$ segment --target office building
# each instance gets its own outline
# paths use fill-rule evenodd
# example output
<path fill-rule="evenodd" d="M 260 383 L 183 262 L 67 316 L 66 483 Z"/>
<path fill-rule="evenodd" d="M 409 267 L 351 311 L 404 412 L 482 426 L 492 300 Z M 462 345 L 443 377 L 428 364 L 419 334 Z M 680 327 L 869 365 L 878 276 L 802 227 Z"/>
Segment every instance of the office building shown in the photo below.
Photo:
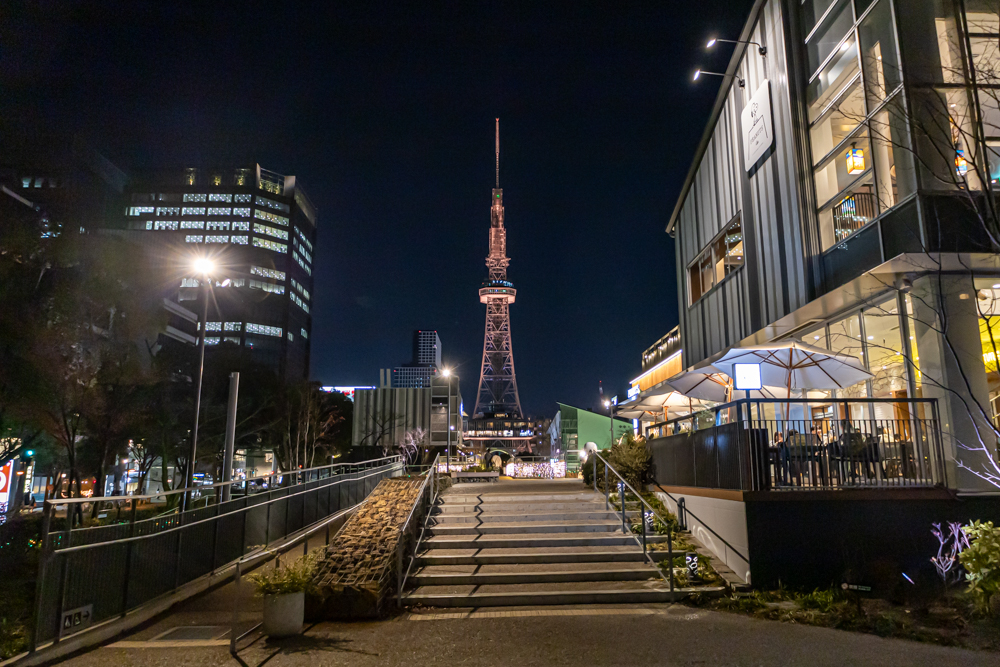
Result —
<path fill-rule="evenodd" d="M 424 448 L 430 451 L 439 451 L 444 458 L 446 447 L 450 441 L 452 456 L 456 456 L 459 447 L 463 445 L 462 430 L 462 412 L 464 408 L 459 379 L 452 375 L 447 377 L 434 377 L 431 386 L 418 388 L 381 386 L 373 389 L 357 388 L 354 392 L 354 415 L 352 444 L 356 447 L 371 447 L 390 452 L 402 443 L 407 433 L 419 428 L 425 431 Z"/>
<path fill-rule="evenodd" d="M 390 373 L 387 368 L 384 373 L 389 373 L 389 384 L 395 388 L 427 388 L 432 386 L 432 381 L 442 369 L 441 354 L 441 340 L 436 330 L 415 330 L 413 336 L 413 356 L 412 363 L 393 368 Z"/>
<path fill-rule="evenodd" d="M 309 369 L 312 298 L 317 211 L 294 176 L 280 175 L 255 164 L 244 167 L 211 169 L 189 168 L 138 176 L 129 186 L 124 219 L 117 232 L 142 245 L 164 275 L 164 282 L 174 287 L 177 301 L 193 312 L 202 313 L 205 288 L 210 291 L 206 344 L 211 348 L 228 346 L 242 362 L 266 365 L 288 381 L 307 380 Z M 206 285 L 192 269 L 194 260 L 208 256 L 217 268 Z"/>

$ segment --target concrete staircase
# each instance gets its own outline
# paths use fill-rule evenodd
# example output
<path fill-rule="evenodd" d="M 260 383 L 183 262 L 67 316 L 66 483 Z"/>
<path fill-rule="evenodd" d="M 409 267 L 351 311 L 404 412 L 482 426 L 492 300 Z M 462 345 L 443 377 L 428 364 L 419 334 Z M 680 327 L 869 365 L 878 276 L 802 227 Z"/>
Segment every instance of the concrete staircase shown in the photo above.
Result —
<path fill-rule="evenodd" d="M 487 484 L 460 484 L 447 490 L 432 509 L 424 539 L 418 544 L 416 561 L 407 583 L 404 604 L 434 607 L 472 607 L 612 603 L 666 602 L 674 599 L 667 585 L 645 558 L 634 537 L 622 531 L 621 518 L 605 507 L 604 497 L 585 489 L 581 483 L 532 481 Z"/>

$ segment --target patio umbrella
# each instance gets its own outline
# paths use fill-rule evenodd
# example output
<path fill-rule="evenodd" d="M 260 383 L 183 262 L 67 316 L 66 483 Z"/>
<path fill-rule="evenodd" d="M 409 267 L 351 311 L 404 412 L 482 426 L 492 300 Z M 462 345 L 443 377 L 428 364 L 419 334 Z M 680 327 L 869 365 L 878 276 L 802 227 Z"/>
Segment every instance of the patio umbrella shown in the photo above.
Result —
<path fill-rule="evenodd" d="M 726 373 L 713 366 L 709 365 L 692 371 L 679 374 L 665 381 L 677 391 L 692 398 L 706 400 L 721 403 L 729 402 L 733 395 L 732 378 Z M 765 386 L 760 390 L 747 392 L 747 398 L 775 398 L 783 389 Z"/>
<path fill-rule="evenodd" d="M 732 376 L 734 364 L 760 364 L 761 385 L 783 387 L 789 392 L 793 389 L 844 389 L 873 376 L 856 358 L 831 352 L 795 341 L 786 341 L 731 349 L 712 365 Z"/>

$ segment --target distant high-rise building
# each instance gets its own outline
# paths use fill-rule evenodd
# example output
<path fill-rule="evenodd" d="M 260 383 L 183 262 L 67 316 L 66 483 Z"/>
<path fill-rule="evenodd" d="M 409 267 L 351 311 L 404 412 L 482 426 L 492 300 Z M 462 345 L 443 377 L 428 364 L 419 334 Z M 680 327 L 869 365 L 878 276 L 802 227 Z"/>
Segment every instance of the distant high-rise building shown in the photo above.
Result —
<path fill-rule="evenodd" d="M 426 388 L 431 386 L 432 379 L 437 376 L 442 365 L 441 358 L 441 341 L 436 330 L 415 330 L 413 337 L 413 358 L 412 363 L 396 367 L 391 370 L 389 385 L 394 388 Z"/>
<path fill-rule="evenodd" d="M 208 284 L 210 291 L 205 343 L 212 348 L 231 346 L 242 362 L 255 362 L 270 367 L 286 380 L 305 380 L 309 372 L 312 294 L 316 229 L 316 210 L 294 176 L 281 175 L 254 164 L 245 167 L 210 169 L 190 168 L 138 177 L 129 187 L 122 234 L 143 245 L 164 275 L 164 283 L 175 287 L 176 300 L 200 315 L 203 306 L 201 277 L 192 271 L 195 258 L 210 258 L 217 267 Z"/>

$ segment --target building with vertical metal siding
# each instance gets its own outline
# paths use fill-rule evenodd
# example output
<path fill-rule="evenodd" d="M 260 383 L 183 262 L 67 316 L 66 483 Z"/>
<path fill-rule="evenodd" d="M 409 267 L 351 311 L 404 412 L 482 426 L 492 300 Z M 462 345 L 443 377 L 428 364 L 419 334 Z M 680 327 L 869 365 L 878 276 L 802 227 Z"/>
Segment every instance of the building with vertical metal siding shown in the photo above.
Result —
<path fill-rule="evenodd" d="M 983 454 L 964 448 L 1000 422 L 1000 379 L 993 344 L 1000 333 L 1000 247 L 979 213 L 996 199 L 1000 168 L 1000 13 L 997 2 L 974 0 L 913 1 L 886 0 L 758 0 L 740 34 L 707 127 L 667 227 L 675 241 L 684 369 L 711 362 L 729 347 L 794 339 L 858 358 L 875 377 L 830 398 L 937 398 L 945 433 L 948 487 L 972 490 L 994 487 L 968 469 L 984 463 Z M 866 413 L 847 416 L 875 420 L 891 417 L 892 403 L 856 407 Z"/>

